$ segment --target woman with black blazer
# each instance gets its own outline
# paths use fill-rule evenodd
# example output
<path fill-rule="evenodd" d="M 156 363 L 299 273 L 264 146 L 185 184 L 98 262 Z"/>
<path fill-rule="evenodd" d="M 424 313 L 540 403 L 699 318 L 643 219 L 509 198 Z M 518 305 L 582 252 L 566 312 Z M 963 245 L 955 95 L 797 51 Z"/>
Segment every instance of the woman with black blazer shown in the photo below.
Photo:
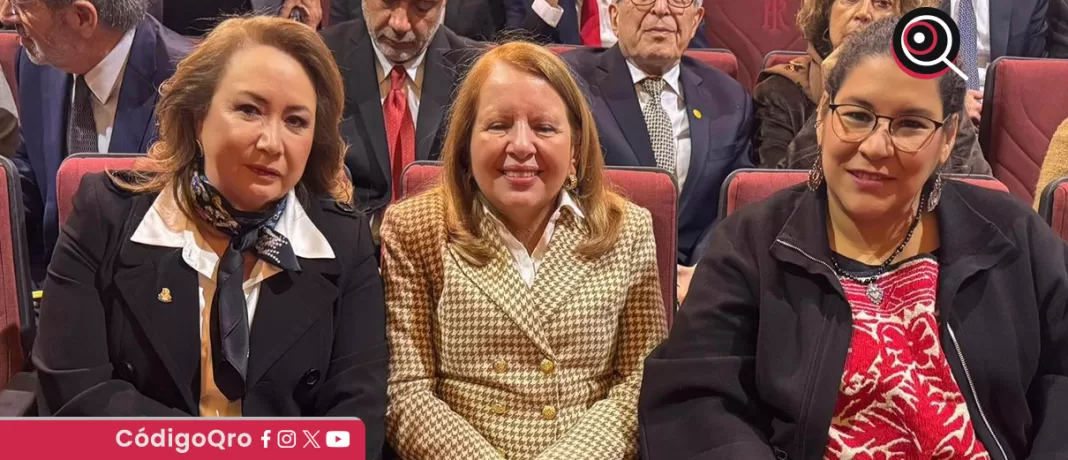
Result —
<path fill-rule="evenodd" d="M 825 84 L 827 96 L 818 113 L 820 154 L 807 182 L 745 208 L 718 224 L 667 340 L 647 358 L 639 409 L 641 449 L 647 460 L 702 459 L 1059 459 L 1068 458 L 1068 253 L 1055 233 L 1025 204 L 1007 194 L 943 179 L 965 93 L 964 81 L 951 70 L 934 79 L 917 79 L 899 68 L 891 52 L 896 17 L 874 23 L 847 41 Z"/>
<path fill-rule="evenodd" d="M 344 98 L 342 81 L 329 50 L 313 30 L 288 19 L 260 18 L 227 20 L 178 66 L 157 107 L 161 138 L 132 172 L 89 175 L 83 180 L 49 268 L 38 338 L 32 357 L 40 376 L 39 406 L 44 416 L 341 416 L 362 418 L 367 428 L 368 458 L 377 458 L 383 441 L 388 365 L 382 286 L 367 220 L 352 212 L 351 189 L 343 172 L 344 145 L 337 130 Z"/>

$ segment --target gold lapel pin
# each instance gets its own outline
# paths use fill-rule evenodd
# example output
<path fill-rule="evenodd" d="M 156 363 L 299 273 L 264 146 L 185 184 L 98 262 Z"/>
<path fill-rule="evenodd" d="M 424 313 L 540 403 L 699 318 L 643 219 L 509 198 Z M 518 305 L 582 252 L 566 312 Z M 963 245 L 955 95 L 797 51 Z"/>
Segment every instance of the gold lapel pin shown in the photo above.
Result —
<path fill-rule="evenodd" d="M 702 113 L 697 109 L 693 109 L 693 113 L 694 115 L 697 119 L 701 119 L 702 117 Z"/>
<path fill-rule="evenodd" d="M 163 303 L 172 303 L 172 297 L 169 288 L 163 288 L 158 295 L 158 300 Z"/>

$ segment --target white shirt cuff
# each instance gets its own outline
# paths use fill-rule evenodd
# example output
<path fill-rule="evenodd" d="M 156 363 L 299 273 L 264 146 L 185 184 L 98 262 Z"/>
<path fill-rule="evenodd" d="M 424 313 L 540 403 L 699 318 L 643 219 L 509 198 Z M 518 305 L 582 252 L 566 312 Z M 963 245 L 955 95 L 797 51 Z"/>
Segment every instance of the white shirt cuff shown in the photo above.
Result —
<path fill-rule="evenodd" d="M 552 27 L 556 28 L 561 19 L 563 14 L 563 8 L 559 6 L 553 6 L 548 3 L 547 0 L 534 0 L 532 6 L 533 11 L 546 23 Z"/>

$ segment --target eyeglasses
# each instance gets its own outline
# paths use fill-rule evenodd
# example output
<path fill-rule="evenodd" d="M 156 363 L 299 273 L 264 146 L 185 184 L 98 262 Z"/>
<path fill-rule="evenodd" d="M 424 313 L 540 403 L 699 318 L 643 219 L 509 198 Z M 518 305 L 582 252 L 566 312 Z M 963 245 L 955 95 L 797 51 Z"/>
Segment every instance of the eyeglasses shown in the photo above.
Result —
<path fill-rule="evenodd" d="M 680 9 L 684 9 L 689 7 L 694 4 L 694 0 L 667 0 L 668 5 L 673 8 Z M 655 4 L 657 0 L 630 0 L 634 5 L 642 8 L 649 7 Z"/>
<path fill-rule="evenodd" d="M 878 115 L 869 109 L 861 106 L 849 104 L 830 104 L 829 106 L 835 115 L 832 122 L 832 128 L 836 135 L 845 142 L 856 143 L 862 142 L 878 129 L 880 119 L 888 119 L 888 130 L 892 143 L 897 150 L 907 153 L 914 153 L 924 148 L 930 141 L 936 131 L 942 127 L 949 118 L 948 115 L 941 123 L 919 115 L 906 115 L 895 117 Z"/>

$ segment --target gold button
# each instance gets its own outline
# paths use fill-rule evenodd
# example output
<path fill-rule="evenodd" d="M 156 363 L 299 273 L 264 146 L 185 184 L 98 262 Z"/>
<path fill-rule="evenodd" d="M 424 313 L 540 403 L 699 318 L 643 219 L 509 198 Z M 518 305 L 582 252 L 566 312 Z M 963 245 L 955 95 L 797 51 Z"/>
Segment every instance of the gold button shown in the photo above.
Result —
<path fill-rule="evenodd" d="M 490 406 L 490 411 L 494 414 L 499 415 L 503 415 L 507 413 L 507 408 L 503 405 L 498 403 Z"/>
<path fill-rule="evenodd" d="M 551 360 L 547 359 L 543 359 L 540 364 L 540 369 L 543 374 L 550 375 L 555 371 L 555 363 Z"/>
<path fill-rule="evenodd" d="M 495 361 L 493 368 L 496 373 L 504 373 L 508 371 L 508 366 L 506 362 L 502 359 Z"/>
<path fill-rule="evenodd" d="M 542 418 L 546 420 L 555 420 L 557 413 L 556 409 L 552 406 L 543 406 L 542 413 Z"/>

